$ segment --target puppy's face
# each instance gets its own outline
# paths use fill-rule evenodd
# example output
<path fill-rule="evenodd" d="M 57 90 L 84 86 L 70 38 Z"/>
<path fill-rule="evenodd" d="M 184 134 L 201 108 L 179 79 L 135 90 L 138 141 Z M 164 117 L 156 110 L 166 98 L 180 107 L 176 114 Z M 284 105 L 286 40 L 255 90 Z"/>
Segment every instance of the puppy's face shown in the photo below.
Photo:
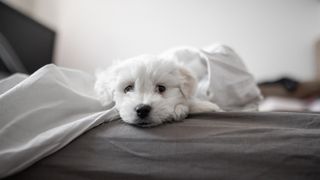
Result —
<path fill-rule="evenodd" d="M 114 101 L 117 109 L 123 121 L 132 124 L 145 127 L 155 126 L 168 121 L 180 120 L 186 117 L 189 111 L 188 102 L 194 91 L 196 83 L 196 81 L 189 71 L 169 60 L 161 59 L 156 56 L 141 56 L 123 62 L 113 67 L 107 71 L 99 74 L 97 78 L 96 89 L 104 103 Z"/>

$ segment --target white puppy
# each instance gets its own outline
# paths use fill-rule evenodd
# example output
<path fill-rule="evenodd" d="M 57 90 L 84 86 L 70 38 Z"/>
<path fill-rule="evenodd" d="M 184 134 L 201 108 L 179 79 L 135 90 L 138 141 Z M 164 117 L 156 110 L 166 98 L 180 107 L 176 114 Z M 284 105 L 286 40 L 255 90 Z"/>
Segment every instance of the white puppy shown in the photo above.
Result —
<path fill-rule="evenodd" d="M 207 101 L 200 101 L 194 97 L 195 90 L 197 86 L 197 81 L 194 74 L 188 68 L 183 66 L 169 58 L 162 56 L 145 55 L 123 61 L 102 72 L 98 73 L 95 88 L 101 98 L 102 102 L 106 105 L 114 102 L 122 120 L 130 124 L 146 127 L 156 126 L 165 122 L 182 120 L 190 113 L 212 111 L 221 111 L 217 105 Z"/>

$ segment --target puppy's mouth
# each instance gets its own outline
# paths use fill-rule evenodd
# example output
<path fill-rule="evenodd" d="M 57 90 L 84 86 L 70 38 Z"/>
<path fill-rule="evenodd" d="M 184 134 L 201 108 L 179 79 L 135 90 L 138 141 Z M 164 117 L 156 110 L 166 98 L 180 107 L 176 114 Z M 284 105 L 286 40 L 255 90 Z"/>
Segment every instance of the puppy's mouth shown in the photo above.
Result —
<path fill-rule="evenodd" d="M 146 128 L 153 127 L 160 125 L 160 123 L 156 123 L 150 120 L 144 119 L 139 119 L 135 120 L 133 123 L 129 123 L 135 126 Z"/>
<path fill-rule="evenodd" d="M 133 125 L 140 127 L 146 128 L 158 126 L 159 124 L 158 123 L 148 122 L 138 122 L 133 124 Z"/>

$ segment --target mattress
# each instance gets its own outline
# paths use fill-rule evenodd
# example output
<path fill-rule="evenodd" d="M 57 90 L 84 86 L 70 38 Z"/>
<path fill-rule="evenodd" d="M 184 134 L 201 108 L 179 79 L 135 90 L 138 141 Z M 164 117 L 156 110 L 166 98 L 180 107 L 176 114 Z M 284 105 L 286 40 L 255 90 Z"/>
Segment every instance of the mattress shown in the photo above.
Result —
<path fill-rule="evenodd" d="M 13 180 L 17 179 L 21 180 L 26 179 L 66 180 L 73 179 L 81 180 L 110 179 L 229 179 L 320 179 L 320 114 L 312 113 L 277 112 L 263 113 L 259 112 L 241 113 L 231 112 L 233 113 L 205 113 L 190 115 L 185 121 L 167 124 L 152 128 L 141 128 L 125 124 L 119 120 L 102 124 L 85 133 L 57 152 L 39 161 L 23 171 L 6 179 Z"/>

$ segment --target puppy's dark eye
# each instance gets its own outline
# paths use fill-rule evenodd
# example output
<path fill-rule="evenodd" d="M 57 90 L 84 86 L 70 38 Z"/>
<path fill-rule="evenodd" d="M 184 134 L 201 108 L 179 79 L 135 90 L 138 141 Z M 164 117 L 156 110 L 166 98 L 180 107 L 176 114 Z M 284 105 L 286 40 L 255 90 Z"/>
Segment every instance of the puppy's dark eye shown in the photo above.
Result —
<path fill-rule="evenodd" d="M 134 86 L 133 85 L 129 85 L 124 89 L 124 93 L 126 93 L 130 91 L 133 91 L 134 90 Z"/>
<path fill-rule="evenodd" d="M 166 91 L 166 87 L 162 85 L 158 85 L 156 86 L 156 90 L 158 93 L 162 93 Z"/>

